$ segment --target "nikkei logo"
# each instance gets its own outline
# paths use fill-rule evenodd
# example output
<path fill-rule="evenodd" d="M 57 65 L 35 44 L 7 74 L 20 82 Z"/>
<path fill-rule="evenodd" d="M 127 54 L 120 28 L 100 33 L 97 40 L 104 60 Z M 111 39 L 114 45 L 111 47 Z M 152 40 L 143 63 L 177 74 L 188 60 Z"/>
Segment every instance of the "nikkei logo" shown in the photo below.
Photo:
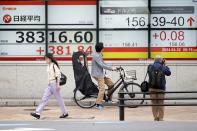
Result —
<path fill-rule="evenodd" d="M 12 17 L 9 15 L 7 14 L 3 16 L 3 19 L 4 23 L 10 23 L 12 21 Z"/>

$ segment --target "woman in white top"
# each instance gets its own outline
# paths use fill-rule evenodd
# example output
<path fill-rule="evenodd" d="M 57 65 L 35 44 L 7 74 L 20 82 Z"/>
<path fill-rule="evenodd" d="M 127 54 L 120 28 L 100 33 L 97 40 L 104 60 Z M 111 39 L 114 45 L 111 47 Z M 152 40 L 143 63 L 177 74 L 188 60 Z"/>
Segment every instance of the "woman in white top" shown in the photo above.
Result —
<path fill-rule="evenodd" d="M 51 53 L 49 53 L 45 55 L 45 60 L 48 65 L 47 67 L 48 77 L 48 86 L 45 90 L 43 95 L 41 103 L 39 105 L 34 113 L 31 113 L 31 116 L 36 117 L 34 118 L 40 119 L 40 116 L 44 108 L 47 104 L 51 95 L 54 95 L 57 100 L 59 105 L 61 109 L 62 115 L 61 114 L 60 118 L 64 118 L 68 117 L 68 113 L 65 107 L 65 105 L 62 97 L 60 93 L 60 84 L 61 72 L 59 68 L 59 66 L 57 62 Z"/>

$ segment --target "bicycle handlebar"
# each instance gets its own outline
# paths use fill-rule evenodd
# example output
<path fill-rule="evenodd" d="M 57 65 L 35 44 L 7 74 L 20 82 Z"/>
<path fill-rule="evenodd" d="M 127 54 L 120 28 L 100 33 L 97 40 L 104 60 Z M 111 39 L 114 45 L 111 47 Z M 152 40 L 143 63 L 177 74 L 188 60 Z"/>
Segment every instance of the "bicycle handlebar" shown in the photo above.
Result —
<path fill-rule="evenodd" d="M 122 68 L 121 66 L 117 68 L 117 72 L 118 71 L 121 73 L 119 74 L 124 76 L 122 77 L 125 77 L 125 72 L 124 68 Z M 122 74 L 122 73 L 123 73 L 124 74 Z"/>
<path fill-rule="evenodd" d="M 124 70 L 121 66 L 116 68 L 118 69 L 117 70 L 119 71 Z"/>
<path fill-rule="evenodd" d="M 136 72 L 134 72 L 135 74 L 129 74 L 129 71 L 125 71 L 125 69 L 120 66 L 120 67 L 117 68 L 117 70 L 120 74 L 120 77 L 127 78 L 128 79 L 137 80 L 136 75 Z"/>

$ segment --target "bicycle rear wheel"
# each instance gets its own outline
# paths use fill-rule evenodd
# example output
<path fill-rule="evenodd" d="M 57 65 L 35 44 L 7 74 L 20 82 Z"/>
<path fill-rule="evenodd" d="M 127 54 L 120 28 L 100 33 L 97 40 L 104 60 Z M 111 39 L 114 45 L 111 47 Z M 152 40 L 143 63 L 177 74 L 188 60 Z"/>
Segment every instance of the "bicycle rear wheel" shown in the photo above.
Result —
<path fill-rule="evenodd" d="M 133 92 L 141 92 L 141 88 L 139 84 L 131 82 L 129 83 L 125 86 L 124 86 L 119 90 L 122 90 L 127 93 L 128 93 L 130 94 L 125 94 L 124 97 L 125 99 L 129 99 L 131 100 L 126 100 L 125 103 L 125 105 L 129 105 L 130 108 L 134 108 L 139 107 L 137 106 L 143 104 L 144 101 L 143 98 L 145 98 L 145 94 L 136 94 Z M 133 100 L 135 99 L 141 99 L 143 100 Z"/>
<path fill-rule="evenodd" d="M 82 108 L 91 108 L 95 106 L 96 105 L 96 101 L 97 95 L 86 95 L 82 94 L 80 90 L 78 89 L 77 88 L 74 92 L 74 100 L 77 105 Z"/>

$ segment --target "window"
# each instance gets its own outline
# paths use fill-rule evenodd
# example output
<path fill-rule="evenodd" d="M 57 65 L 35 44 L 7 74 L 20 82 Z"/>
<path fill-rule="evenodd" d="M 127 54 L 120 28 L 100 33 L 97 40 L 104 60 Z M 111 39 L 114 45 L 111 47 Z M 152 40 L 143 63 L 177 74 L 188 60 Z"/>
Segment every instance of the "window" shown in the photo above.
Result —
<path fill-rule="evenodd" d="M 45 54 L 45 21 L 45 11 L 44 2 L 40 0 L 35 1 L 0 1 L 0 5 L 1 9 L 0 14 L 1 19 L 0 28 L 0 60 L 37 60 L 42 59 L 44 54 Z"/>
<path fill-rule="evenodd" d="M 101 0 L 99 4 L 99 13 L 100 11 L 99 18 L 99 31 L 100 31 L 99 35 L 100 41 L 104 43 L 106 48 L 104 51 L 104 57 L 107 59 L 139 59 L 148 58 L 148 16 L 149 12 L 148 7 L 148 1 L 146 0 L 126 0 L 128 1 L 119 0 L 115 1 L 111 0 Z"/>
<path fill-rule="evenodd" d="M 163 1 L 157 0 L 152 0 L 151 25 L 151 58 L 154 58 L 155 55 L 160 54 L 162 57 L 172 59 L 196 59 L 197 57 L 197 31 L 196 29 L 197 25 L 196 20 L 197 16 L 196 12 L 197 8 L 197 2 L 190 0 L 184 1 L 186 0 L 167 0 Z"/>
<path fill-rule="evenodd" d="M 81 1 L 77 0 L 69 1 L 71 0 L 61 1 L 54 1 L 50 0 L 48 4 L 48 37 L 48 44 L 49 52 L 53 53 L 57 57 L 62 60 L 66 60 L 71 58 L 73 52 L 80 51 L 86 52 L 87 54 L 91 55 L 93 51 L 93 45 L 95 45 L 96 41 L 96 1 Z"/>

